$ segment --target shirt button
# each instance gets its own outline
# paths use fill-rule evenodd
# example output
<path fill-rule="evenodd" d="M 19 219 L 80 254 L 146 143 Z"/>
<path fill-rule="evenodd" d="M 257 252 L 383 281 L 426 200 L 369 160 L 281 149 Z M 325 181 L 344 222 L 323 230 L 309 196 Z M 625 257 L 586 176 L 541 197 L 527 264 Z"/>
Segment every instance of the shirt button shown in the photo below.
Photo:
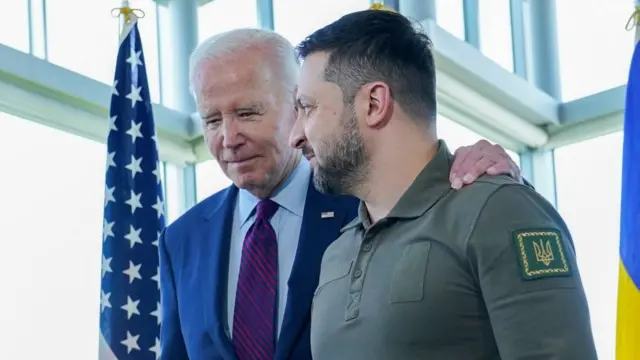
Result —
<path fill-rule="evenodd" d="M 362 273 L 363 272 L 359 269 L 357 269 L 356 271 L 355 269 L 354 276 L 356 278 L 357 278 L 361 277 Z"/>
<path fill-rule="evenodd" d="M 363 247 L 363 251 L 366 252 L 371 251 L 372 247 L 371 243 L 365 243 Z"/>

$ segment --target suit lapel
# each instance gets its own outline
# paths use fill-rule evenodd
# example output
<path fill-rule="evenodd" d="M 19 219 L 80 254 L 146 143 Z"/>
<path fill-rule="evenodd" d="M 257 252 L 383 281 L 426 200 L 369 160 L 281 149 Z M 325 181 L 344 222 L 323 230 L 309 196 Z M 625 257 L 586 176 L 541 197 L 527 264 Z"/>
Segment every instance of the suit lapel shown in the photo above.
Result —
<path fill-rule="evenodd" d="M 300 236 L 297 251 L 288 285 L 288 292 L 285 313 L 276 351 L 275 360 L 288 359 L 295 344 L 299 339 L 300 334 L 310 319 L 311 302 L 317 285 L 322 257 L 325 250 L 339 235 L 346 213 L 345 209 L 341 207 L 338 198 L 320 194 L 310 181 L 306 199 Z"/>
<path fill-rule="evenodd" d="M 234 212 L 238 189 L 233 185 L 227 191 L 220 203 L 209 212 L 205 214 L 206 225 L 204 227 L 203 241 L 210 242 L 212 271 L 213 284 L 206 284 L 203 294 L 206 307 L 204 313 L 206 324 L 215 347 L 226 360 L 235 360 L 236 358 L 231 341 L 225 329 L 225 321 L 227 293 L 227 286 L 230 245 Z M 203 278 L 208 278 L 203 273 Z"/>

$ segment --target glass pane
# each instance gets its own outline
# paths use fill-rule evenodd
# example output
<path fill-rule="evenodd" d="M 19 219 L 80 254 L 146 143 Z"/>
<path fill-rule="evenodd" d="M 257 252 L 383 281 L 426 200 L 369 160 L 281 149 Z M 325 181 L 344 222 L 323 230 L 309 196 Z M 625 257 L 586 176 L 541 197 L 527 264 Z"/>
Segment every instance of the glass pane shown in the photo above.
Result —
<path fill-rule="evenodd" d="M 209 37 L 218 33 L 238 28 L 251 27 L 258 27 L 257 0 L 216 0 L 207 3 L 198 9 L 198 31 L 199 43 Z"/>
<path fill-rule="evenodd" d="M 182 184 L 180 180 L 181 176 L 181 168 L 173 164 L 164 162 L 163 173 L 163 183 L 165 190 L 166 208 L 167 220 L 167 224 L 171 223 L 181 215 L 182 187 L 181 189 Z"/>
<path fill-rule="evenodd" d="M 46 5 L 47 27 L 47 41 L 49 61 L 78 73 L 110 85 L 113 81 L 120 32 L 119 27 L 119 19 L 111 16 L 111 10 L 118 6 L 119 2 L 103 1 L 87 6 L 85 0 L 47 0 Z M 145 17 L 139 20 L 140 28 L 152 98 L 155 102 L 159 98 L 158 77 L 158 59 L 155 5 L 151 2 L 134 2 L 135 7 L 141 9 L 145 12 Z"/>
<path fill-rule="evenodd" d="M 119 20 L 111 16 L 111 10 L 118 5 L 112 2 L 106 1 L 95 2 L 92 6 L 86 6 L 86 0 L 48 0 L 46 4 L 48 57 L 51 62 L 107 84 L 112 84 L 118 47 L 119 25 Z"/>
<path fill-rule="evenodd" d="M 0 203 L 2 244 L 0 251 L 0 282 L 4 296 L 0 296 L 0 331 L 3 335 L 0 359 L 95 359 L 98 349 L 100 278 L 106 147 L 102 144 L 5 114 L 0 113 L 0 151 L 4 176 L 0 177 Z M 70 331 L 73 331 L 73 346 L 69 341 Z"/>
<path fill-rule="evenodd" d="M 513 58 L 511 29 L 510 0 L 490 0 L 492 1 L 481 0 L 479 3 L 479 18 L 480 46 L 482 53 L 509 71 L 513 72 Z"/>
<path fill-rule="evenodd" d="M 463 41 L 465 38 L 465 27 L 464 23 L 463 0 L 436 0 L 436 16 L 438 25 Z"/>
<path fill-rule="evenodd" d="M 24 52 L 29 52 L 29 29 L 28 8 L 28 4 L 27 0 L 12 0 L 10 1 L 3 1 L 0 13 L 0 44 L 9 46 Z"/>
<path fill-rule="evenodd" d="M 578 263 L 589 303 L 593 330 L 600 359 L 615 359 L 617 291 L 619 255 L 619 236 L 622 148 L 622 132 L 616 133 L 556 149 L 555 154 L 555 169 L 556 175 L 558 207 L 572 234 L 577 253 Z"/>
<path fill-rule="evenodd" d="M 625 31 L 625 25 L 633 10 L 633 1 L 625 0 L 590 1 L 576 0 L 562 0 L 556 2 L 558 25 L 558 40 L 563 101 L 568 101 L 590 95 L 626 83 L 629 67 L 634 45 L 634 31 Z"/>
<path fill-rule="evenodd" d="M 437 128 L 438 136 L 446 141 L 450 151 L 454 152 L 458 147 L 470 145 L 478 141 L 483 139 L 483 137 L 477 133 L 450 119 L 439 114 L 437 120 Z"/>
<path fill-rule="evenodd" d="M 199 202 L 205 199 L 211 195 L 231 185 L 231 180 L 224 174 L 215 160 L 210 160 L 196 164 L 196 187 L 197 201 Z"/>
<path fill-rule="evenodd" d="M 336 0 L 314 1 L 286 0 L 273 0 L 274 12 L 274 25 L 276 31 L 284 36 L 295 45 L 316 30 L 328 24 L 349 13 L 368 9 L 370 6 L 370 0 Z"/>
<path fill-rule="evenodd" d="M 445 140 L 450 151 L 453 152 L 459 147 L 472 145 L 481 140 L 486 138 L 462 125 L 441 115 L 438 115 L 437 126 L 438 135 L 441 139 Z M 513 159 L 516 164 L 520 167 L 520 159 L 518 154 L 507 149 L 507 152 Z"/>

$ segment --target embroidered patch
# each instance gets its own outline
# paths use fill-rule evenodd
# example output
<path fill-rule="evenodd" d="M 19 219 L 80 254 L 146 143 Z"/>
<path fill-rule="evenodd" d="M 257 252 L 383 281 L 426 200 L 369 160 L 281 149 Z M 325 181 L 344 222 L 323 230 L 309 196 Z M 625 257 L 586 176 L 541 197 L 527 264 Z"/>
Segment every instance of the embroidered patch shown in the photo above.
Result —
<path fill-rule="evenodd" d="M 559 231 L 555 229 L 525 229 L 519 230 L 513 232 L 517 257 L 521 266 L 523 280 L 533 280 L 547 277 L 568 276 L 572 275 L 572 270 L 568 261 L 566 252 L 562 237 Z"/>

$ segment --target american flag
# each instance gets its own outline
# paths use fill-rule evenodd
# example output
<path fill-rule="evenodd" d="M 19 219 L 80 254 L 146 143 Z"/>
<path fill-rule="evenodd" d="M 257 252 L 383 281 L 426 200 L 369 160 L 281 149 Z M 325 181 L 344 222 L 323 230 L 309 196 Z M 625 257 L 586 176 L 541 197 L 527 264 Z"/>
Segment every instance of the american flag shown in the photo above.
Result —
<path fill-rule="evenodd" d="M 153 117 L 140 35 L 135 18 L 124 29 L 117 57 L 115 76 L 111 99 L 109 129 L 107 144 L 107 162 L 104 207 L 101 295 L 100 306 L 100 360 L 135 360 L 158 359 L 160 354 L 159 327 L 161 323 L 157 241 L 160 231 L 165 227 L 164 205 L 159 163 Z"/>

